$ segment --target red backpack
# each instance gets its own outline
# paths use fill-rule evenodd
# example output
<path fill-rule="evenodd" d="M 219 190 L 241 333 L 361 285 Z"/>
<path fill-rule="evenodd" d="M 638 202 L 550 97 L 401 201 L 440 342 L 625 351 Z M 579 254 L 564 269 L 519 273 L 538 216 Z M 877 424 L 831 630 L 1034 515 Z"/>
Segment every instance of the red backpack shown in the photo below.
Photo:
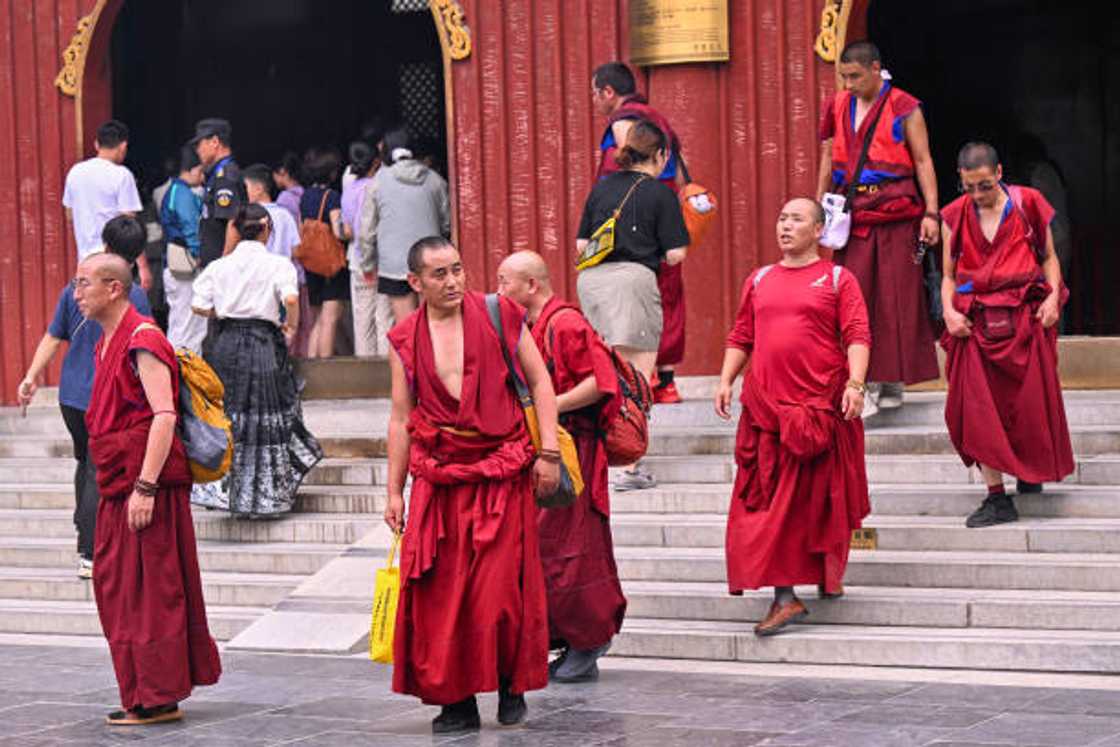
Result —
<path fill-rule="evenodd" d="M 646 454 L 649 443 L 648 418 L 653 402 L 652 391 L 646 378 L 632 364 L 621 357 L 608 345 L 604 345 L 607 349 L 617 377 L 619 393 L 617 407 L 601 407 L 598 426 L 599 432 L 605 443 L 609 466 L 621 466 L 633 464 Z M 579 313 L 575 307 L 565 306 L 556 310 L 543 320 L 547 328 L 545 357 L 550 360 L 553 341 L 551 318 L 570 308 Z"/>

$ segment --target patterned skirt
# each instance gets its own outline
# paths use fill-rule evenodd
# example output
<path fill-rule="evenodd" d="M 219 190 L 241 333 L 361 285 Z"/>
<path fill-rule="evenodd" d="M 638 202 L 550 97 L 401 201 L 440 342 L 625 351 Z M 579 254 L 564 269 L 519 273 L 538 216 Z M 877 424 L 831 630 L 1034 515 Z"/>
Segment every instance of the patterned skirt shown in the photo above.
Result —
<path fill-rule="evenodd" d="M 262 320 L 222 319 L 212 329 L 206 359 L 224 384 L 224 407 L 232 422 L 234 445 L 232 465 L 227 476 L 213 483 L 195 485 L 191 501 L 198 505 L 230 511 L 237 518 L 273 518 L 292 510 L 298 488 L 304 477 L 323 457 L 322 447 L 303 425 L 299 391 L 284 339 L 276 325 Z"/>

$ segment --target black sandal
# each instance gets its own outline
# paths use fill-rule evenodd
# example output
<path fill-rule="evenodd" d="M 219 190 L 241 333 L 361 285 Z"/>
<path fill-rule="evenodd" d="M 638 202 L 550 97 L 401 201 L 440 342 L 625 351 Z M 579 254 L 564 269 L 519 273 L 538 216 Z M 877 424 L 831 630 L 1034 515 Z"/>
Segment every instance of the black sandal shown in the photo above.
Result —
<path fill-rule="evenodd" d="M 171 722 L 181 720 L 183 715 L 178 706 L 177 702 L 149 708 L 139 706 L 130 711 L 122 710 L 113 711 L 107 715 L 106 722 L 111 725 L 146 725 Z"/>

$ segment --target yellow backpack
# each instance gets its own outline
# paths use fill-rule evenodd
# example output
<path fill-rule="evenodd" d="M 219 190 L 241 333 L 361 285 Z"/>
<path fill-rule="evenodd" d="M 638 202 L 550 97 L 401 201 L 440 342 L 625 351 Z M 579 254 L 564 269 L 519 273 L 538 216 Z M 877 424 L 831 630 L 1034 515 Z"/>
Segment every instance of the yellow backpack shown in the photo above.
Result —
<path fill-rule="evenodd" d="M 178 349 L 176 353 L 179 364 L 180 435 L 186 450 L 191 471 L 196 484 L 217 481 L 227 474 L 231 466 L 233 451 L 233 440 L 231 422 L 223 408 L 224 387 L 220 379 L 202 357 L 187 349 Z"/>

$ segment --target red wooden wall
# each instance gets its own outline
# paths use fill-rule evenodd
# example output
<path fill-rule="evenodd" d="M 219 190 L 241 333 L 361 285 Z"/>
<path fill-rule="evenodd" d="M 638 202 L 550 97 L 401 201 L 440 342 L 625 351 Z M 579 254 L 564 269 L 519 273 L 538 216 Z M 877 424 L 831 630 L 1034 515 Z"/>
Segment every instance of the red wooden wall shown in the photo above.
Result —
<path fill-rule="evenodd" d="M 590 106 L 590 76 L 597 64 L 626 56 L 626 0 L 464 0 L 473 42 L 471 57 L 454 64 L 454 152 L 459 238 L 476 288 L 492 288 L 497 265 L 508 252 L 531 247 L 548 259 L 560 293 L 575 298 L 575 279 L 571 261 L 580 211 L 592 181 L 603 123 Z M 777 258 L 773 229 L 780 204 L 790 196 L 812 194 L 815 190 L 818 103 L 833 86 L 833 68 L 817 59 L 812 50 L 820 20 L 821 0 L 731 0 L 731 62 L 649 68 L 639 83 L 678 130 L 694 179 L 714 190 L 721 203 L 718 227 L 685 264 L 688 322 L 687 373 L 717 373 L 726 331 L 735 310 L 741 281 L 754 266 Z"/>
<path fill-rule="evenodd" d="M 508 252 L 531 247 L 547 257 L 562 295 L 576 297 L 571 261 L 579 215 L 593 176 L 603 122 L 591 109 L 590 75 L 597 64 L 626 56 L 627 0 L 462 0 L 474 47 L 468 59 L 452 63 L 454 136 L 451 151 L 458 234 L 475 288 L 492 288 L 497 265 Z M 640 86 L 675 125 L 695 179 L 713 189 L 720 200 L 720 221 L 702 248 L 688 259 L 685 272 L 688 307 L 688 347 L 684 373 L 713 373 L 718 369 L 724 335 L 734 312 L 741 281 L 754 265 L 777 258 L 772 229 L 779 206 L 787 197 L 814 191 L 817 115 L 820 99 L 832 88 L 832 69 L 812 53 L 823 0 L 730 0 L 732 57 L 729 63 L 659 67 L 640 73 Z M 97 0 L 0 0 L 0 351 L 0 400 L 9 402 L 51 315 L 58 291 L 73 272 L 76 257 L 60 205 L 65 171 L 79 158 L 74 99 L 61 95 L 53 83 L 79 17 L 93 11 Z M 107 0 L 92 40 L 83 93 L 85 151 L 89 149 L 93 127 L 111 113 L 107 43 L 120 0 Z"/>

